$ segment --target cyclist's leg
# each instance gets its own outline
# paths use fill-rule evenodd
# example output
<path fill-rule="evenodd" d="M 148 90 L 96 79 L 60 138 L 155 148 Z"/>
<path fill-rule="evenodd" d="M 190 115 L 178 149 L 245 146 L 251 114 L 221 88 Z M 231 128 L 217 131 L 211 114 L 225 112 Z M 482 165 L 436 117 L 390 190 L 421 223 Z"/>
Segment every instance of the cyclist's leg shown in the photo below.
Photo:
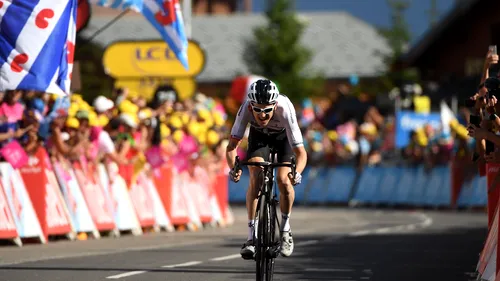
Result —
<path fill-rule="evenodd" d="M 280 210 L 283 215 L 288 215 L 291 213 L 293 204 L 295 198 L 295 194 L 293 186 L 287 175 L 291 172 L 291 168 L 287 167 L 281 167 L 277 169 L 277 174 L 276 176 L 278 185 L 280 192 Z M 277 152 L 277 161 L 280 163 L 290 163 L 291 159 L 294 155 L 292 148 L 291 148 L 285 133 L 282 133 L 275 138 L 273 144 Z M 285 231 L 288 231 L 288 226 L 285 226 Z M 282 228 L 284 227 L 282 224 Z"/>
<path fill-rule="evenodd" d="M 294 247 L 290 224 L 290 217 L 295 197 L 295 192 L 288 175 L 291 171 L 291 168 L 285 167 L 281 167 L 277 169 L 277 181 L 280 192 L 280 208 L 282 216 L 280 233 L 281 235 L 281 254 L 284 256 L 291 256 Z M 281 135 L 282 136 L 277 137 L 274 144 L 278 153 L 277 157 L 277 161 L 281 163 L 290 163 L 290 159 L 294 155 L 287 138 Z"/>
<path fill-rule="evenodd" d="M 246 204 L 248 220 L 248 233 L 247 240 L 243 246 L 240 253 L 244 257 L 252 258 L 255 251 L 254 244 L 254 234 L 257 228 L 258 222 L 255 216 L 258 201 L 258 197 L 261 177 L 261 168 L 257 167 L 248 167 L 250 179 L 249 180 L 249 184 L 246 195 Z M 260 162 L 268 160 L 269 150 L 266 140 L 266 135 L 265 135 L 251 128 L 248 141 L 247 160 L 249 162 Z"/>

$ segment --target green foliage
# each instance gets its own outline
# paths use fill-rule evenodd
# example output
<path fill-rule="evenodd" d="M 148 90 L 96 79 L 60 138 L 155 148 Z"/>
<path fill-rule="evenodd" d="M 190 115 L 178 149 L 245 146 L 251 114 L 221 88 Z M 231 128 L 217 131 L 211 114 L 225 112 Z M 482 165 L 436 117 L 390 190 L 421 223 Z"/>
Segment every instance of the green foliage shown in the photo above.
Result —
<path fill-rule="evenodd" d="M 246 63 L 252 73 L 264 76 L 276 82 L 281 92 L 285 94 L 293 101 L 297 101 L 309 96 L 317 95 L 322 93 L 324 88 L 324 76 L 307 68 L 308 63 L 312 60 L 312 51 L 301 45 L 300 40 L 306 25 L 296 14 L 292 9 L 292 1 L 288 0 L 274 0 L 266 14 L 268 22 L 265 26 L 261 26 L 254 29 L 254 39 L 247 42 L 244 57 Z"/>
<path fill-rule="evenodd" d="M 77 36 L 75 55 L 75 61 L 79 61 L 80 65 L 81 79 L 81 84 L 82 88 L 78 93 L 82 95 L 85 100 L 90 103 L 99 95 L 109 96 L 113 88 L 113 79 L 109 76 L 105 74 L 104 68 L 102 62 L 102 58 L 104 53 L 104 49 L 98 45 L 92 42 L 88 42 L 79 36 Z"/>
<path fill-rule="evenodd" d="M 411 35 L 408 24 L 406 20 L 405 13 L 410 5 L 410 1 L 406 0 L 387 0 L 389 6 L 391 11 L 391 25 L 387 28 L 379 28 L 379 32 L 385 39 L 390 48 L 391 52 L 388 54 L 381 55 L 387 70 L 381 78 L 380 77 L 381 87 L 386 91 L 390 90 L 403 81 L 416 81 L 420 78 L 418 72 L 414 69 L 395 70 L 394 67 L 398 60 L 407 50 L 411 39 Z"/>

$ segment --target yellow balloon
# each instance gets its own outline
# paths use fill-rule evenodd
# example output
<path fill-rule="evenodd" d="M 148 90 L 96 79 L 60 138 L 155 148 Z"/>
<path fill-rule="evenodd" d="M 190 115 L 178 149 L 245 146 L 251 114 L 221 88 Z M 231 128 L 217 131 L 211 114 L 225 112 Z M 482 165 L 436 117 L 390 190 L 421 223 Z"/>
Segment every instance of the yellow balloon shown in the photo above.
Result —
<path fill-rule="evenodd" d="M 176 144 L 179 144 L 182 140 L 184 137 L 184 132 L 181 130 L 175 130 L 173 134 L 173 139 Z"/>
<path fill-rule="evenodd" d="M 129 100 L 125 99 L 127 100 L 122 101 L 119 106 L 119 109 L 121 112 L 130 114 L 135 115 L 139 110 L 138 106 L 133 103 Z"/>
<path fill-rule="evenodd" d="M 219 134 L 215 131 L 213 130 L 209 130 L 207 133 L 207 144 L 211 146 L 216 145 L 220 140 Z"/>
<path fill-rule="evenodd" d="M 167 125 L 163 123 L 160 126 L 160 130 L 161 138 L 165 138 L 169 136 L 170 136 L 171 132 L 171 131 Z"/>
<path fill-rule="evenodd" d="M 192 136 L 197 136 L 200 129 L 200 127 L 198 123 L 196 122 L 192 122 L 188 125 L 187 130 L 188 128 L 188 133 Z"/>
<path fill-rule="evenodd" d="M 90 111 L 88 117 L 89 115 L 89 125 L 92 126 L 100 126 L 99 120 L 97 115 L 94 111 Z"/>
<path fill-rule="evenodd" d="M 169 125 L 173 127 L 174 128 L 179 129 L 183 127 L 183 123 L 181 119 L 177 115 L 176 117 L 175 115 L 171 117 L 169 121 Z"/>
<path fill-rule="evenodd" d="M 214 122 L 216 126 L 222 126 L 226 123 L 225 122 L 223 115 L 219 112 L 214 112 L 212 117 L 213 117 Z"/>
<path fill-rule="evenodd" d="M 184 125 L 187 125 L 189 123 L 190 119 L 190 115 L 186 113 L 182 113 L 180 114 L 179 114 L 182 121 Z"/>
<path fill-rule="evenodd" d="M 77 129 L 79 126 L 80 125 L 78 119 L 74 118 L 75 117 L 72 117 L 68 118 L 66 122 L 66 126 L 70 128 L 74 128 Z"/>
<path fill-rule="evenodd" d="M 328 138 L 332 141 L 333 141 L 337 140 L 338 136 L 337 132 L 334 130 L 329 130 L 327 133 Z"/>
<path fill-rule="evenodd" d="M 109 122 L 109 118 L 108 117 L 104 115 L 100 115 L 97 119 L 98 119 L 98 126 L 102 127 L 106 126 Z"/>

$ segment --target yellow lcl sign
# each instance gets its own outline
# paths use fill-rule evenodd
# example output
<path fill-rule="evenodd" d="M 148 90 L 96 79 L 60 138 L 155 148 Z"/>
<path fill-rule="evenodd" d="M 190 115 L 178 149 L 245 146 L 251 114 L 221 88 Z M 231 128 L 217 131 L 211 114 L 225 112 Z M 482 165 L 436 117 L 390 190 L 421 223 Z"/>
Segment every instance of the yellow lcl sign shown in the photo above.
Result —
<path fill-rule="evenodd" d="M 203 69 L 205 65 L 205 54 L 197 42 L 189 40 L 187 53 L 189 69 L 185 69 L 173 52 L 164 41 L 142 41 L 136 42 L 132 41 L 118 42 L 111 44 L 105 51 L 103 57 L 103 63 L 106 73 L 115 78 L 133 78 L 156 77 L 176 78 L 197 76 Z"/>

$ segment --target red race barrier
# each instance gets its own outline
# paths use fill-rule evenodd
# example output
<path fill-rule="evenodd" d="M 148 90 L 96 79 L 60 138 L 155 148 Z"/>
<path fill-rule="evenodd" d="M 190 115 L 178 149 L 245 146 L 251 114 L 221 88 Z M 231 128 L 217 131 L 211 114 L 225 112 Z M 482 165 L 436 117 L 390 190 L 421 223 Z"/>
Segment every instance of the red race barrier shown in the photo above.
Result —
<path fill-rule="evenodd" d="M 34 156 L 30 156 L 29 164 L 19 169 L 31 200 L 42 228 L 46 240 L 49 235 L 60 235 L 72 233 L 72 228 L 68 212 L 61 194 L 60 189 L 52 169 L 48 155 L 45 149 L 40 147 Z"/>
<path fill-rule="evenodd" d="M 493 222 L 494 217 L 498 202 L 500 194 L 500 175 L 497 180 L 497 176 L 500 170 L 500 164 L 489 163 L 486 165 L 487 169 L 487 179 L 488 199 L 487 205 L 488 213 L 488 228 L 490 228 Z"/>
<path fill-rule="evenodd" d="M 95 175 L 93 167 L 90 165 L 85 166 L 79 161 L 72 162 L 72 164 L 76 177 L 90 212 L 90 213 L 98 231 L 109 231 L 116 228 L 111 210 L 109 210 L 109 205 L 108 199 L 102 187 L 94 176 Z"/>
<path fill-rule="evenodd" d="M 211 183 L 207 173 L 200 167 L 196 167 L 194 173 L 195 174 L 191 176 L 186 170 L 181 175 L 182 188 L 184 188 L 188 190 L 189 195 L 193 200 L 198 211 L 199 216 L 202 223 L 210 223 L 213 216 L 209 198 L 210 198 L 210 192 L 208 188 L 208 184 Z"/>
<path fill-rule="evenodd" d="M 491 259 L 494 250 L 498 245 L 498 209 L 497 209 L 494 216 L 492 227 L 489 231 L 483 251 L 481 252 L 478 266 L 477 271 L 482 275 L 486 273 L 486 269 Z"/>
<path fill-rule="evenodd" d="M 14 219 L 8 203 L 6 194 L 3 187 L 0 182 L 0 239 L 18 239 L 19 237 Z"/>
<path fill-rule="evenodd" d="M 151 196 L 147 188 L 146 182 L 144 178 L 145 176 L 142 171 L 138 176 L 136 181 L 132 185 L 129 189 L 130 196 L 135 210 L 140 223 L 141 227 L 150 227 L 155 225 L 154 204 Z"/>
<path fill-rule="evenodd" d="M 187 205 L 183 198 L 181 193 L 177 184 L 178 180 L 174 181 L 174 167 L 170 161 L 166 163 L 166 164 L 159 168 L 155 169 L 154 173 L 154 182 L 158 192 L 161 200 L 164 206 L 166 211 L 170 218 L 173 225 L 187 225 L 190 221 Z"/>
<path fill-rule="evenodd" d="M 228 204 L 228 179 L 226 174 L 220 174 L 216 176 L 216 178 L 213 183 L 213 190 L 215 191 L 216 197 L 220 207 L 224 221 L 227 223 L 228 222 L 230 218 Z"/>

